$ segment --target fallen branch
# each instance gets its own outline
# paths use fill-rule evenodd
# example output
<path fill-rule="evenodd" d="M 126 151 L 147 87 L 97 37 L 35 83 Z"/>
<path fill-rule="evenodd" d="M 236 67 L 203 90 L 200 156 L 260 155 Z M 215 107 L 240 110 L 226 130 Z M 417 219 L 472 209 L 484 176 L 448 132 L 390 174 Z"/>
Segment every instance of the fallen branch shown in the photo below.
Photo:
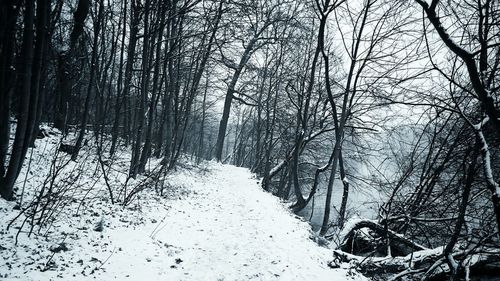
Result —
<path fill-rule="evenodd" d="M 396 251 L 400 255 L 406 255 L 413 252 L 417 251 L 428 250 L 425 246 L 420 245 L 398 233 L 386 228 L 373 220 L 369 220 L 356 218 L 348 221 L 345 225 L 340 235 L 340 238 L 342 242 L 339 248 L 345 251 L 352 252 L 352 244 L 356 231 L 361 229 L 366 228 L 370 230 L 375 234 L 380 237 L 387 237 L 389 240 L 389 246 Z"/>
<path fill-rule="evenodd" d="M 340 262 L 349 263 L 353 265 L 362 273 L 368 276 L 383 277 L 384 280 L 400 280 L 404 277 L 410 275 L 414 278 L 425 280 L 440 280 L 448 276 L 450 270 L 445 253 L 444 246 L 431 249 L 426 248 L 395 232 L 386 228 L 375 221 L 355 218 L 347 222 L 340 234 L 341 243 L 338 249 L 333 252 L 334 260 Z M 461 274 L 486 274 L 487 270 L 500 270 L 500 249 L 491 246 L 478 245 L 465 249 L 457 247 L 450 253 L 451 257 L 458 262 L 458 268 Z M 380 251 L 380 242 L 389 244 L 391 251 L 384 255 Z M 405 256 L 394 254 L 406 252 Z M 389 237 L 389 243 L 385 238 Z M 382 244 L 383 248 L 388 244 Z M 365 246 L 360 247 L 355 245 Z"/>

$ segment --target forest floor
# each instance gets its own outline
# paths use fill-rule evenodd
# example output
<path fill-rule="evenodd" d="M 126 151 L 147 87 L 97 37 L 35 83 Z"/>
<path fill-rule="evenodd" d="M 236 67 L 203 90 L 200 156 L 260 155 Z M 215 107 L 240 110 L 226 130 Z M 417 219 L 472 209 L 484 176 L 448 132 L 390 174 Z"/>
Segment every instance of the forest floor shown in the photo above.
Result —
<path fill-rule="evenodd" d="M 27 236 L 30 227 L 24 226 L 15 245 L 16 235 L 25 215 L 22 215 L 8 231 L 5 226 L 20 212 L 14 209 L 15 203 L 0 200 L 0 280 L 208 280 L 366 280 L 362 276 L 346 268 L 332 269 L 327 265 L 332 258 L 332 250 L 317 245 L 311 238 L 313 234 L 308 223 L 293 215 L 280 200 L 262 190 L 257 179 L 247 169 L 207 162 L 200 166 L 185 163 L 168 177 L 168 190 L 160 196 L 146 190 L 131 204 L 125 207 L 107 202 L 104 196 L 94 196 L 90 203 L 82 205 L 76 200 L 72 200 L 49 226 L 41 228 L 35 227 L 33 235 Z M 27 179 L 26 194 L 37 179 L 37 168 L 43 170 L 44 162 L 41 158 L 31 164 L 31 176 L 21 175 Z M 42 146 L 37 147 L 34 154 L 41 153 Z M 98 232 L 96 226 L 102 226 Z M 94 186 L 92 190 L 100 189 Z"/>

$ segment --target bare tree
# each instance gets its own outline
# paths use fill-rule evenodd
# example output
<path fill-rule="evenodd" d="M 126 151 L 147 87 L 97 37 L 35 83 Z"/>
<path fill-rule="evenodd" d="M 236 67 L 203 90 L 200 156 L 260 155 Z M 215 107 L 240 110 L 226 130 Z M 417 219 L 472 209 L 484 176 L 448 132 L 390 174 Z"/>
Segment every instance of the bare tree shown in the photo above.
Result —
<path fill-rule="evenodd" d="M 229 119 L 232 101 L 234 96 L 236 85 L 244 69 L 254 52 L 262 47 L 269 42 L 269 39 L 263 37 L 266 30 L 276 23 L 283 20 L 284 15 L 280 12 L 279 7 L 284 4 L 273 4 L 269 5 L 266 2 L 259 1 L 251 3 L 244 3 L 240 4 L 234 3 L 234 5 L 241 5 L 243 13 L 238 16 L 243 17 L 247 17 L 251 27 L 249 37 L 243 40 L 243 52 L 237 63 L 225 63 L 232 71 L 234 71 L 229 82 L 225 96 L 223 111 L 219 127 L 217 141 L 215 149 L 215 157 L 218 161 L 222 161 L 222 156 L 226 134 L 227 126 Z M 261 12 L 262 18 L 253 19 L 251 14 L 243 14 L 246 13 L 252 13 L 254 12 Z M 225 56 L 222 60 L 226 60 Z"/>
<path fill-rule="evenodd" d="M 495 34 L 498 30 L 498 18 L 499 6 L 495 1 L 476 1 L 467 4 L 472 10 L 472 19 L 477 26 L 476 33 L 466 40 L 473 46 L 473 50 L 468 50 L 455 41 L 454 35 L 447 30 L 437 13 L 440 8 L 445 11 L 451 8 L 457 17 L 457 9 L 465 12 L 464 7 L 457 3 L 450 3 L 444 4 L 437 0 L 433 0 L 430 4 L 421 0 L 416 0 L 425 13 L 427 19 L 432 25 L 446 47 L 465 64 L 468 80 L 460 86 L 481 106 L 477 113 L 484 113 L 485 117 L 474 117 L 467 114 L 459 100 L 452 96 L 456 106 L 461 115 L 475 132 L 478 139 L 482 146 L 483 168 L 487 186 L 492 195 L 491 199 L 496 217 L 498 230 L 500 230 L 500 187 L 493 172 L 492 159 L 489 142 L 484 133 L 484 129 L 487 123 L 491 123 L 493 130 L 492 135 L 496 138 L 500 137 L 500 111 L 495 96 L 496 90 L 495 86 L 498 75 L 499 61 L 498 38 Z M 454 81 L 454 76 L 440 71 L 448 79 Z M 473 92 L 467 91 L 468 85 L 472 88 Z M 468 30 L 468 26 L 461 26 L 464 30 Z M 460 84 L 459 80 L 454 82 Z"/>

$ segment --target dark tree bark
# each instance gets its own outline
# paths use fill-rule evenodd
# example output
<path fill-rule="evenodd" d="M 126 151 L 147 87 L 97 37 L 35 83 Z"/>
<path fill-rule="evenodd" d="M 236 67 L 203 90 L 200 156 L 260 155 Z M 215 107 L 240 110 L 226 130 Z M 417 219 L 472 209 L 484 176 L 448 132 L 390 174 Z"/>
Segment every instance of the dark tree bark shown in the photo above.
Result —
<path fill-rule="evenodd" d="M 151 44 L 153 47 L 156 43 L 156 48 L 154 53 L 155 57 L 154 65 L 153 78 L 152 96 L 149 102 L 146 133 L 144 146 L 139 161 L 138 173 L 144 173 L 147 160 L 151 155 L 152 139 L 153 128 L 157 104 L 158 104 L 160 94 L 159 92 L 161 83 L 164 76 L 160 72 L 161 61 L 162 41 L 161 41 L 166 24 L 166 18 L 165 16 L 167 8 L 167 4 L 160 1 L 159 4 L 159 12 L 157 18 L 160 22 L 156 32 L 156 36 L 153 40 Z M 151 57 L 153 57 L 153 52 L 151 52 Z"/>
<path fill-rule="evenodd" d="M 440 0 L 432 0 L 430 4 L 423 0 L 415 0 L 422 8 L 425 13 L 427 19 L 433 26 L 442 41 L 450 51 L 458 57 L 466 65 L 469 81 L 476 95 L 472 97 L 478 101 L 481 107 L 481 114 L 485 113 L 487 117 L 487 122 L 491 123 L 493 127 L 492 133 L 496 138 L 500 137 L 500 109 L 492 95 L 497 89 L 491 89 L 491 84 L 498 70 L 498 59 L 489 67 L 488 65 L 488 33 L 491 28 L 487 22 L 491 16 L 493 18 L 496 16 L 490 14 L 489 7 L 493 2 L 487 1 L 484 7 L 481 1 L 477 1 L 477 7 L 471 6 L 471 8 L 476 8 L 479 15 L 478 24 L 478 33 L 469 35 L 478 39 L 480 47 L 478 52 L 469 52 L 457 43 L 443 25 L 442 21 L 437 13 L 438 5 L 440 5 Z M 486 185 L 491 193 L 491 199 L 493 206 L 493 210 L 496 216 L 497 230 L 500 231 L 500 185 L 495 179 L 492 170 L 490 148 L 483 132 L 483 120 L 476 124 L 472 124 L 468 117 L 464 116 L 461 112 L 462 117 L 473 129 L 482 145 L 481 153 L 483 157 L 483 170 L 486 180 Z M 491 72 L 487 78 L 489 68 Z M 478 66 L 476 61 L 480 62 Z"/>
<path fill-rule="evenodd" d="M 237 67 L 234 72 L 226 93 L 224 103 L 223 114 L 220 122 L 217 141 L 216 146 L 215 157 L 219 162 L 222 161 L 222 154 L 224 146 L 224 141 L 226 134 L 230 111 L 236 84 L 244 68 L 253 52 L 254 46 L 259 38 L 254 37 L 249 43 L 246 47 L 244 52 L 239 62 Z"/>
<path fill-rule="evenodd" d="M 3 198 L 9 200 L 13 200 L 13 187 L 21 168 L 24 158 L 26 149 L 25 146 L 30 141 L 30 134 L 27 130 L 31 127 L 29 123 L 31 90 L 31 85 L 33 61 L 34 49 L 33 51 L 34 35 L 33 27 L 34 23 L 35 6 L 33 1 L 26 1 L 25 5 L 24 20 L 23 40 L 19 62 L 15 93 L 20 98 L 19 107 L 19 113 L 13 146 L 8 168 L 5 175 L 0 182 L 0 193 Z"/>
<path fill-rule="evenodd" d="M 74 23 L 72 31 L 70 35 L 70 48 L 73 49 L 77 43 L 84 30 L 84 27 L 85 21 L 89 12 L 90 6 L 90 1 L 88 0 L 79 0 L 77 8 L 73 15 L 74 17 Z"/>
<path fill-rule="evenodd" d="M 197 164 L 199 164 L 204 157 L 204 147 L 205 143 L 204 141 L 205 135 L 205 131 L 206 109 L 206 101 L 209 84 L 209 77 L 206 77 L 205 86 L 202 103 L 202 113 L 200 125 L 199 134 L 197 153 Z"/>
<path fill-rule="evenodd" d="M 99 36 L 101 29 L 101 25 L 103 20 L 104 12 L 104 0 L 99 1 L 98 15 L 95 24 L 94 22 L 93 46 L 90 65 L 90 73 L 89 82 L 86 93 L 83 113 L 81 118 L 80 129 L 73 153 L 71 158 L 74 162 L 77 158 L 80 150 L 81 149 L 85 134 L 88 120 L 90 108 L 90 103 L 95 88 L 96 72 L 98 68 L 97 62 L 98 56 L 98 48 Z M 79 26 L 74 28 L 80 28 Z M 75 19 L 77 18 L 75 14 Z"/>
<path fill-rule="evenodd" d="M 14 48 L 16 28 L 16 23 L 19 11 L 20 1 L 14 0 L 8 0 L 0 2 L 0 18 L 2 18 L 3 23 L 0 27 L 0 179 L 4 176 L 6 169 L 6 157 L 8 152 L 10 132 L 10 117 L 11 95 L 15 74 L 12 67 L 14 59 Z"/>
<path fill-rule="evenodd" d="M 476 176 L 477 171 L 476 166 L 479 154 L 479 145 L 476 144 L 476 147 L 472 149 L 474 150 L 469 161 L 467 154 L 464 160 L 465 160 L 463 164 L 464 168 L 464 186 L 463 186 L 461 202 L 459 208 L 459 212 L 457 221 L 456 221 L 452 236 L 450 240 L 444 249 L 442 254 L 446 257 L 450 270 L 451 268 L 451 276 L 450 280 L 460 280 L 458 274 L 460 269 L 459 266 L 460 266 L 453 257 L 453 251 L 456 244 L 459 240 L 462 228 L 465 223 L 465 217 L 473 182 Z M 467 168 L 467 161 L 468 159 L 470 164 Z"/>
<path fill-rule="evenodd" d="M 124 100 L 122 90 L 123 92 L 123 66 L 125 46 L 125 38 L 127 30 L 127 5 L 128 1 L 125 0 L 123 6 L 123 13 L 122 17 L 123 23 L 122 29 L 120 55 L 118 75 L 117 84 L 117 92 L 115 105 L 114 112 L 114 116 L 112 128 L 111 133 L 111 146 L 109 154 L 113 156 L 115 152 L 119 134 L 119 127 L 121 114 L 121 110 Z M 129 49 L 131 45 L 129 41 Z M 129 38 L 133 38 L 132 36 Z"/>
<path fill-rule="evenodd" d="M 464 49 L 456 43 L 453 40 L 443 26 L 439 17 L 436 12 L 437 5 L 439 4 L 440 0 L 433 0 L 430 5 L 423 0 L 414 0 L 421 5 L 426 14 L 428 20 L 433 25 L 441 39 L 449 49 L 451 51 L 459 57 L 460 57 L 465 64 L 469 75 L 469 79 L 480 103 L 481 103 L 482 107 L 495 128 L 494 131 L 497 137 L 500 137 L 500 109 L 495 106 L 495 101 L 491 95 L 489 90 L 486 85 L 482 82 L 481 74 L 476 64 L 475 54 L 471 53 Z M 486 50 L 483 47 L 483 52 L 480 53 L 483 63 Z"/>
<path fill-rule="evenodd" d="M 143 132 L 145 120 L 144 119 L 146 103 L 147 103 L 147 96 L 149 88 L 150 71 L 150 62 L 149 58 L 150 54 L 150 25 L 149 20 L 151 9 L 150 0 L 146 0 L 144 7 L 144 28 L 142 56 L 142 65 L 141 72 L 142 72 L 140 93 L 139 100 L 139 108 L 136 107 L 136 115 L 134 120 L 135 126 L 134 136 L 135 138 L 132 151 L 132 158 L 130 168 L 130 176 L 134 179 L 139 172 L 140 155 L 143 137 Z"/>
<path fill-rule="evenodd" d="M 220 1 L 215 17 L 210 36 L 207 43 L 205 48 L 203 48 L 199 56 L 202 61 L 197 61 L 197 66 L 195 69 L 194 76 L 190 87 L 186 104 L 184 109 L 183 124 L 181 135 L 176 152 L 171 159 L 169 166 L 172 167 L 177 160 L 180 154 L 180 148 L 183 143 L 185 134 L 189 120 L 188 119 L 190 114 L 194 99 L 198 90 L 200 81 L 206 66 L 208 59 L 211 55 L 213 46 L 219 26 L 220 21 L 223 13 L 224 1 Z M 204 34 L 202 41 L 201 41 L 203 45 L 206 41 L 206 34 Z"/>
<path fill-rule="evenodd" d="M 324 61 L 325 77 L 325 85 L 328 98 L 333 114 L 333 119 L 335 127 L 335 144 L 333 150 L 332 166 L 327 188 L 327 196 L 325 202 L 325 209 L 322 226 L 320 231 L 320 235 L 325 235 L 329 228 L 329 220 L 331 205 L 331 198 L 333 191 L 333 186 L 337 169 L 337 165 L 340 165 L 339 160 L 341 153 L 345 126 L 350 116 L 351 105 L 350 103 L 356 93 L 356 89 L 357 81 L 366 61 L 365 59 L 355 74 L 355 68 L 358 63 L 358 53 L 360 50 L 360 44 L 362 40 L 362 36 L 368 17 L 370 8 L 374 3 L 368 0 L 363 8 L 362 17 L 358 33 L 356 39 L 353 43 L 350 66 L 342 101 L 342 107 L 339 116 L 337 110 L 337 105 L 334 99 L 330 79 L 330 71 L 329 58 L 324 45 L 324 31 L 318 40 L 322 56 Z M 329 9 L 326 5 L 322 15 L 326 18 L 329 12 L 333 11 L 342 1 L 334 3 Z M 373 41 L 371 46 L 365 56 L 369 56 L 370 52 L 373 47 Z M 348 185 L 346 191 L 348 194 Z M 344 205 L 344 214 L 346 207 Z M 347 193 L 345 197 L 347 201 Z M 346 180 L 343 177 L 342 181 Z"/>
<path fill-rule="evenodd" d="M 34 127 L 30 143 L 30 146 L 34 147 L 39 130 L 46 94 L 49 59 L 48 57 L 49 53 L 49 42 L 52 34 L 52 30 L 50 26 L 49 18 L 50 16 L 51 0 L 41 0 L 37 6 L 36 32 L 35 59 L 34 57 L 35 62 L 33 70 L 34 72 L 32 91 L 37 91 L 35 94 L 38 99 L 37 109 L 35 117 Z"/>
<path fill-rule="evenodd" d="M 82 35 L 84 26 L 89 10 L 90 0 L 79 0 L 77 8 L 74 14 L 74 22 L 72 30 L 70 34 L 70 45 L 68 51 L 61 51 L 58 55 L 58 74 L 57 72 L 58 85 L 56 91 L 57 95 L 55 107 L 54 120 L 54 126 L 65 133 L 67 129 L 66 127 L 68 116 L 68 105 L 71 94 L 72 86 L 72 78 L 71 74 L 76 66 L 74 62 L 74 51 L 78 42 Z"/>
<path fill-rule="evenodd" d="M 339 228 L 343 228 L 344 223 L 346 215 L 347 205 L 347 203 L 349 192 L 350 183 L 346 176 L 344 160 L 343 157 L 342 152 L 340 152 L 339 159 L 339 167 L 340 175 L 343 186 L 343 191 L 341 203 L 339 211 L 338 222 L 338 226 Z"/>
<path fill-rule="evenodd" d="M 131 14 L 132 16 L 129 30 L 129 40 L 127 48 L 127 59 L 125 68 L 124 79 L 123 91 L 122 96 L 122 100 L 120 103 L 120 108 L 124 104 L 126 109 L 130 109 L 129 104 L 129 98 L 131 87 L 134 61 L 135 59 L 136 48 L 138 37 L 139 26 L 140 18 L 140 13 L 139 8 L 135 0 L 131 0 Z M 110 153 L 112 156 L 115 151 L 116 143 L 118 136 L 118 124 L 116 122 L 113 130 L 112 149 Z M 129 139 L 130 133 L 128 133 L 130 122 L 130 112 L 125 115 L 123 127 L 124 127 L 124 133 L 127 137 L 127 142 Z M 115 118 L 119 118 L 118 113 L 120 111 L 115 111 L 117 115 L 116 114 Z"/>

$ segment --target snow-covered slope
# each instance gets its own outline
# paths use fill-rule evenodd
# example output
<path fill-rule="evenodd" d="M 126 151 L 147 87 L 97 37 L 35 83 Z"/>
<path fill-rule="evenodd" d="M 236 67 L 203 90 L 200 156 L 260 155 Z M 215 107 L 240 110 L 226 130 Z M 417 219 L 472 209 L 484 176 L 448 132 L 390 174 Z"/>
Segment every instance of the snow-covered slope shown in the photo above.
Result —
<path fill-rule="evenodd" d="M 129 206 L 125 208 L 116 204 L 112 206 L 98 197 L 91 201 L 77 217 L 73 216 L 79 204 L 78 200 L 66 208 L 67 213 L 54 222 L 46 236 L 38 235 L 28 237 L 24 232 L 19 235 L 19 244 L 15 247 L 14 242 L 17 229 L 5 230 L 5 226 L 19 211 L 12 211 L 14 203 L 0 200 L 0 280 L 237 280 L 363 280 L 363 277 L 344 269 L 331 269 L 327 264 L 332 258 L 332 251 L 319 246 L 310 239 L 310 225 L 296 217 L 275 197 L 261 190 L 257 179 L 246 169 L 209 162 L 200 167 L 185 164 L 167 178 L 172 191 L 166 197 L 155 196 L 153 190 L 146 190 Z M 56 253 L 49 250 L 63 242 L 66 248 Z M 92 228 L 101 221 L 103 229 L 100 233 Z M 106 188 L 97 186 L 96 190 Z"/>

